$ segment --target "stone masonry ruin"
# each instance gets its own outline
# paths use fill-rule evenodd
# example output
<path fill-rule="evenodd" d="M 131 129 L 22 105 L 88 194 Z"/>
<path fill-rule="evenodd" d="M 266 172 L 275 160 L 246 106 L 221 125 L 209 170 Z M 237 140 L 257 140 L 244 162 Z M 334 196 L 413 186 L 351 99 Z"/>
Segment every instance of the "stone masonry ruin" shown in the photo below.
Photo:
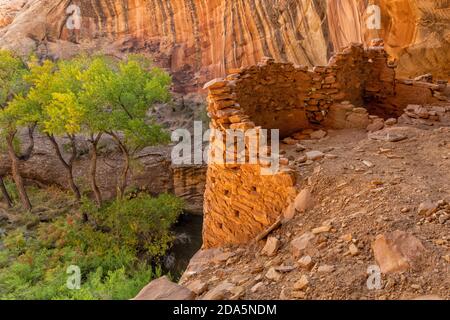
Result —
<path fill-rule="evenodd" d="M 356 128 L 366 129 L 370 125 L 375 126 L 384 119 L 401 116 L 408 104 L 441 104 L 448 99 L 449 88 L 446 81 L 433 82 L 428 79 L 404 80 L 396 79 L 395 61 L 390 61 L 382 41 L 377 39 L 367 49 L 360 44 L 352 44 L 333 56 L 327 66 L 317 66 L 311 70 L 302 66 L 296 66 L 291 63 L 278 63 L 268 57 L 257 65 L 236 70 L 224 79 L 215 79 L 205 85 L 208 90 L 208 111 L 211 118 L 211 128 L 222 131 L 229 129 L 279 129 L 281 140 L 297 132 L 307 129 L 331 128 L 335 129 Z M 260 176 L 260 167 L 266 165 L 262 163 L 257 165 L 245 164 L 238 165 L 210 164 L 208 169 L 204 205 L 205 217 L 203 235 L 205 248 L 248 242 L 277 221 L 290 206 L 299 191 L 295 173 L 289 166 L 289 160 L 281 158 L 279 174 L 268 176 Z M 211 145 L 218 142 L 211 138 Z"/>

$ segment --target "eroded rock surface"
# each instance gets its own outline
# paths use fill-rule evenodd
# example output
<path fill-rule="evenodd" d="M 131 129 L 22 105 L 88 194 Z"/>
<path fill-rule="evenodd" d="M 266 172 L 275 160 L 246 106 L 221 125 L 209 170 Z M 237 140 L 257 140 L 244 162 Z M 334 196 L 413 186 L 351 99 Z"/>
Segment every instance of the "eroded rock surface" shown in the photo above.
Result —
<path fill-rule="evenodd" d="M 448 79 L 449 69 L 449 4 L 445 1 L 421 0 L 380 0 L 375 2 L 381 9 L 381 29 L 368 29 L 369 14 L 367 1 L 359 0 L 287 0 L 271 1 L 179 0 L 161 1 L 155 0 L 85 1 L 15 0 L 5 5 L 0 2 L 0 26 L 4 26 L 0 33 L 0 46 L 18 49 L 23 52 L 34 50 L 41 54 L 59 57 L 69 56 L 81 50 L 102 51 L 118 56 L 128 51 L 140 51 L 152 53 L 159 64 L 170 69 L 180 90 L 196 91 L 209 79 L 224 75 L 235 68 L 254 65 L 264 56 L 270 56 L 279 61 L 288 61 L 309 66 L 325 65 L 332 54 L 352 42 L 369 43 L 371 39 L 379 37 L 384 38 L 388 52 L 399 61 L 399 75 L 412 77 L 431 72 L 436 76 Z M 65 10 L 72 4 L 79 5 L 81 10 L 81 28 L 72 30 L 65 27 L 69 14 Z"/>

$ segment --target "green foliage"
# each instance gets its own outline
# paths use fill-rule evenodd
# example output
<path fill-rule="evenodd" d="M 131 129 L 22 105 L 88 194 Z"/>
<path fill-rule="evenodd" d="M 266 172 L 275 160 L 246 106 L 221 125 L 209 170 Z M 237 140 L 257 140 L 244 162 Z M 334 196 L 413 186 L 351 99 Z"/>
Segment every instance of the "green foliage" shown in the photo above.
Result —
<path fill-rule="evenodd" d="M 26 78 L 31 88 L 28 94 L 24 97 L 20 97 L 22 109 L 27 109 L 27 115 L 22 118 L 26 121 L 33 121 L 38 123 L 40 128 L 44 133 L 52 135 L 63 135 L 68 134 L 73 135 L 81 132 L 81 125 L 84 114 L 84 108 L 79 104 L 77 96 L 80 91 L 82 86 L 81 79 L 82 65 L 77 59 L 67 61 L 61 61 L 54 63 L 48 60 L 41 64 L 33 60 L 30 63 L 30 73 Z"/>
<path fill-rule="evenodd" d="M 140 195 L 136 198 L 131 200 L 118 200 L 109 206 L 103 208 L 96 212 L 95 219 L 101 225 L 113 231 L 119 240 L 119 244 L 124 244 L 128 248 L 132 248 L 140 255 L 156 258 L 167 251 L 173 239 L 169 230 L 170 226 L 174 224 L 181 213 L 183 208 L 183 202 L 179 199 L 167 194 L 163 194 L 156 198 L 146 195 Z M 90 204 L 90 212 L 94 206 Z"/>
<path fill-rule="evenodd" d="M 19 58 L 15 56 L 9 51 L 4 50 L 0 50 L 0 106 L 2 109 L 5 108 L 7 103 L 17 94 L 25 90 L 26 86 L 26 82 L 24 80 L 25 75 L 27 74 L 27 70 L 26 66 L 23 61 Z"/>
<path fill-rule="evenodd" d="M 143 56 L 131 55 L 126 61 L 122 61 L 114 66 L 114 71 L 105 72 L 105 67 L 101 68 L 104 73 L 101 93 L 104 92 L 103 103 L 107 106 L 108 116 L 106 132 L 121 132 L 125 134 L 125 144 L 132 148 L 138 149 L 150 145 L 155 145 L 170 142 L 169 135 L 163 129 L 151 119 L 147 121 L 147 112 L 150 106 L 157 102 L 167 102 L 170 98 L 170 91 L 171 77 L 161 69 L 152 67 L 151 62 Z M 103 65 L 108 64 L 103 61 Z"/>
<path fill-rule="evenodd" d="M 142 196 L 128 201 L 114 202 L 99 209 L 86 199 L 81 210 L 89 215 L 89 222 L 86 223 L 72 215 L 61 217 L 50 223 L 41 223 L 36 232 L 32 233 L 17 229 L 9 233 L 2 241 L 5 248 L 0 255 L 0 299 L 130 299 L 151 280 L 163 274 L 158 264 L 169 248 L 173 239 L 170 228 L 182 212 L 183 202 L 170 195 L 162 195 L 156 198 Z M 81 290 L 69 290 L 66 285 L 67 277 L 66 270 L 72 264 L 80 267 L 82 275 Z"/>
<path fill-rule="evenodd" d="M 14 136 L 18 127 L 37 127 L 41 132 L 51 137 L 68 137 L 74 142 L 77 135 L 84 135 L 94 140 L 104 134 L 112 135 L 125 158 L 127 166 L 134 154 L 147 146 L 170 143 L 169 134 L 151 118 L 147 117 L 147 112 L 153 103 L 168 101 L 170 96 L 171 77 L 161 69 L 152 66 L 152 62 L 143 56 L 131 55 L 124 61 L 119 61 L 102 56 L 90 57 L 82 55 L 69 60 L 62 60 L 55 62 L 47 60 L 42 63 L 33 57 L 26 63 L 7 51 L 0 51 L 0 141 L 0 149 L 5 150 L 4 137 L 14 138 L 15 149 L 20 151 L 20 143 Z M 128 168 L 124 168 L 120 186 L 121 194 L 125 191 Z M 63 163 L 71 169 L 72 163 Z M 79 198 L 79 192 L 75 190 L 75 195 Z M 93 181 L 96 175 L 92 175 Z"/>
<path fill-rule="evenodd" d="M 2 140 L 5 134 L 9 133 L 17 128 L 22 117 L 26 114 L 26 110 L 23 111 L 21 103 L 13 103 L 13 101 L 16 97 L 20 97 L 25 94 L 28 88 L 27 83 L 25 80 L 29 72 L 26 65 L 21 58 L 14 56 L 10 51 L 0 50 L 0 132 Z"/>
<path fill-rule="evenodd" d="M 82 121 L 84 116 L 85 110 L 79 103 L 76 97 L 73 93 L 69 92 L 70 93 L 52 93 L 52 100 L 47 107 L 46 111 L 48 118 L 43 121 L 43 124 L 45 132 L 56 135 L 61 135 L 66 134 L 73 135 L 79 133 L 81 130 Z"/>
<path fill-rule="evenodd" d="M 57 211 L 66 214 L 48 223 L 40 223 L 37 214 L 20 214 L 20 221 L 25 227 L 9 232 L 0 242 L 3 247 L 0 251 L 0 299 L 122 299 L 131 298 L 150 280 L 161 275 L 161 269 L 157 267 L 160 261 L 172 244 L 173 238 L 170 229 L 182 212 L 183 202 L 169 195 L 162 195 L 156 198 L 143 195 L 133 199 L 116 201 L 98 208 L 89 201 L 85 199 L 77 216 L 58 207 Z M 153 66 L 151 62 L 143 56 L 133 55 L 123 62 L 102 56 L 92 57 L 80 56 L 70 60 L 54 62 L 48 60 L 40 63 L 35 57 L 26 62 L 7 51 L 0 50 L 0 149 L 7 133 L 11 138 L 18 128 L 36 124 L 41 132 L 53 136 L 96 135 L 103 132 L 115 136 L 127 150 L 127 157 L 132 158 L 133 153 L 145 147 L 170 141 L 168 133 L 152 119 L 146 116 L 148 110 L 155 102 L 166 102 L 170 100 L 171 77 L 165 72 Z M 66 286 L 67 275 L 66 270 L 71 264 L 81 267 L 83 277 L 81 290 L 69 290 Z M 17 201 L 17 193 L 11 183 L 7 181 L 7 188 L 13 199 Z M 20 142 L 16 137 L 13 142 L 16 149 L 20 150 Z M 52 203 L 52 199 L 41 198 L 39 203 Z M 87 224 L 83 219 L 84 215 L 90 217 Z"/>
<path fill-rule="evenodd" d="M 128 121 L 127 125 L 123 132 L 124 132 L 126 139 L 126 144 L 133 148 L 138 150 L 150 145 L 156 145 L 170 142 L 170 136 L 168 132 L 161 126 L 153 121 L 149 124 L 141 120 L 137 119 L 133 119 Z"/>
<path fill-rule="evenodd" d="M 86 131 L 93 134 L 104 132 L 109 129 L 109 120 L 111 108 L 108 99 L 108 89 L 110 80 L 114 75 L 114 63 L 106 58 L 104 57 L 96 57 L 91 60 L 87 59 L 86 61 L 90 61 L 88 66 L 81 75 L 80 77 L 83 84 L 83 89 L 78 97 L 80 104 L 85 107 L 85 117 L 83 123 Z"/>
<path fill-rule="evenodd" d="M 58 136 L 84 133 L 93 134 L 106 131 L 123 132 L 134 148 L 168 142 L 168 134 L 151 119 L 148 124 L 146 114 L 151 104 L 170 100 L 171 77 L 162 70 L 152 66 L 151 62 L 142 56 L 131 56 L 125 61 L 116 61 L 103 56 L 92 57 L 80 56 L 72 59 L 55 62 L 47 60 L 40 64 L 35 58 L 28 61 L 28 68 L 20 59 L 14 58 L 8 51 L 1 51 L 5 58 L 0 65 L 0 83 L 7 82 L 0 94 L 0 103 L 8 97 L 8 92 L 14 91 L 8 116 L 20 125 L 37 122 L 41 130 L 48 134 Z M 5 82 L 1 79 L 2 70 L 5 74 Z M 29 92 L 17 89 L 30 87 Z"/>

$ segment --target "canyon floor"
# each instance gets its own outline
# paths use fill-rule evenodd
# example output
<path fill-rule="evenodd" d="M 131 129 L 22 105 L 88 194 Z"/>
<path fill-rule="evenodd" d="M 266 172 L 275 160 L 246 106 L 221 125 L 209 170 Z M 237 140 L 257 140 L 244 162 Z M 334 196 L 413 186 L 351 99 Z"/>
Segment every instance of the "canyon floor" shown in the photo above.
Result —
<path fill-rule="evenodd" d="M 326 138 L 318 140 L 305 140 L 295 145 L 283 145 L 281 151 L 298 173 L 300 186 L 311 191 L 307 201 L 312 208 L 303 213 L 297 212 L 293 219 L 286 221 L 266 239 L 246 245 L 200 251 L 193 260 L 179 283 L 197 293 L 198 299 L 378 299 L 413 299 L 417 298 L 450 299 L 450 128 L 420 120 L 410 124 L 398 124 L 370 134 L 365 130 L 328 130 Z M 378 259 L 401 260 L 392 262 L 401 265 L 403 257 L 394 254 L 398 248 L 415 257 L 413 262 L 400 272 L 382 273 L 378 289 L 370 290 L 367 284 L 371 266 L 378 265 L 373 251 L 376 239 L 393 233 L 401 236 L 388 245 L 394 246 L 391 256 Z M 305 160 L 305 155 L 312 151 L 320 151 L 317 161 Z"/>

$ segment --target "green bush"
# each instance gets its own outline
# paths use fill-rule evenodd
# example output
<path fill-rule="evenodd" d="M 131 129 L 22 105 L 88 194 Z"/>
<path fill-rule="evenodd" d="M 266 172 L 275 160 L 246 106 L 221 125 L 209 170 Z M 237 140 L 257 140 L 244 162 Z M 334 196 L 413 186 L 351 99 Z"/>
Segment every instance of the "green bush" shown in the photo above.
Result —
<path fill-rule="evenodd" d="M 96 213 L 94 217 L 96 223 L 111 230 L 115 237 L 120 240 L 120 244 L 133 249 L 139 254 L 143 254 L 149 257 L 159 257 L 168 250 L 173 238 L 169 230 L 172 225 L 176 222 L 183 206 L 180 200 L 169 195 L 165 194 L 155 198 L 145 195 L 132 200 L 116 201 L 111 205 Z"/>
<path fill-rule="evenodd" d="M 170 247 L 173 240 L 170 228 L 177 220 L 182 211 L 183 205 L 182 201 L 170 195 L 162 195 L 156 198 L 145 195 L 129 200 L 117 201 L 98 209 L 89 202 L 85 200 L 78 215 L 73 214 L 61 217 L 50 223 L 41 223 L 35 232 L 27 234 L 24 230 L 18 229 L 8 233 L 2 240 L 4 248 L 0 255 L 0 299 L 130 299 L 151 280 L 162 275 L 162 271 L 158 266 L 161 259 Z M 66 285 L 67 278 L 66 269 L 73 264 L 81 269 L 82 281 L 80 290 L 69 290 Z M 85 214 L 90 218 L 85 222 L 81 213 Z"/>

